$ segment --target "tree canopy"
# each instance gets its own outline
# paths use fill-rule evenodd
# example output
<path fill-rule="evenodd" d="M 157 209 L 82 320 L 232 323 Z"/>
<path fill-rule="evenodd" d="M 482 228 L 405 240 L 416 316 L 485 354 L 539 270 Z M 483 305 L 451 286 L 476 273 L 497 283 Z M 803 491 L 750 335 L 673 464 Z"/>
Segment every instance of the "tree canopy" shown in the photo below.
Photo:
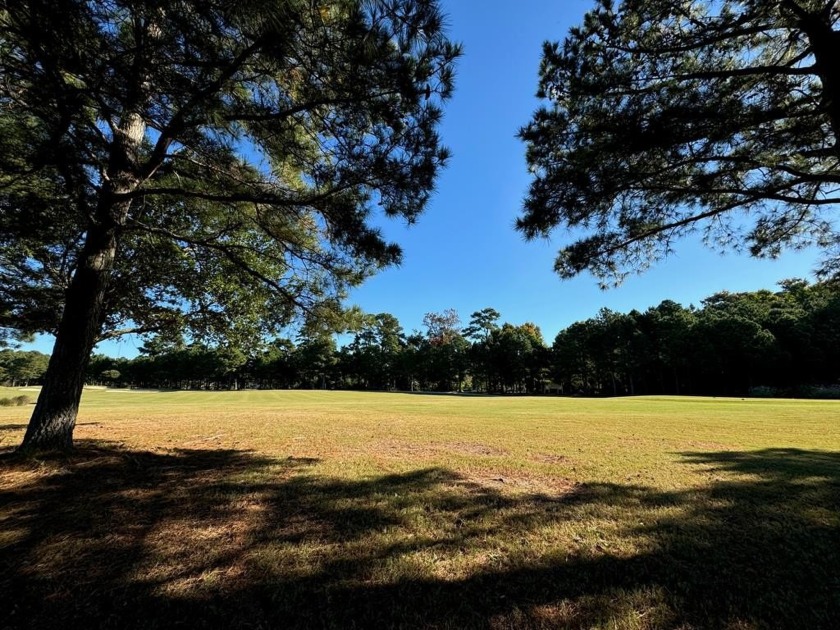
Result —
<path fill-rule="evenodd" d="M 19 0 L 0 2 L 0 327 L 27 333 L 47 331 L 58 336 L 52 361 L 26 441 L 68 446 L 87 358 L 96 341 L 128 332 L 188 332 L 200 336 L 235 337 L 240 344 L 276 330 L 302 312 L 316 318 L 334 311 L 346 289 L 382 267 L 400 261 L 400 249 L 370 224 L 375 212 L 413 222 L 425 207 L 447 154 L 436 133 L 442 103 L 450 96 L 458 47 L 446 38 L 443 17 L 435 0 L 299 0 L 239 2 Z"/>
<path fill-rule="evenodd" d="M 548 237 L 557 226 L 569 227 L 578 239 L 561 250 L 554 267 L 563 278 L 588 270 L 607 284 L 620 281 L 630 271 L 642 269 L 672 252 L 676 238 L 698 230 L 708 244 L 725 249 L 746 249 L 754 256 L 774 257 L 787 247 L 819 246 L 825 253 L 819 272 L 828 277 L 840 272 L 840 235 L 833 214 L 840 199 L 840 37 L 840 6 L 832 0 L 781 0 L 775 3 L 750 0 L 600 0 L 578 28 L 572 29 L 564 41 L 544 44 L 538 95 L 548 101 L 521 131 L 533 180 L 517 227 L 529 238 Z"/>
<path fill-rule="evenodd" d="M 489 307 L 472 313 L 469 326 L 459 330 L 456 310 L 426 313 L 424 330 L 405 335 L 398 319 L 389 313 L 362 316 L 354 338 L 338 348 L 335 337 L 316 330 L 291 339 L 277 339 L 264 348 L 211 347 L 200 343 L 148 343 L 134 360 L 96 356 L 88 366 L 88 383 L 167 389 L 307 388 L 530 394 L 555 393 L 596 396 L 663 394 L 840 397 L 840 288 L 836 282 L 809 283 L 802 280 L 785 280 L 778 289 L 741 293 L 720 292 L 703 299 L 699 307 L 685 307 L 669 299 L 643 311 L 618 312 L 603 308 L 589 318 L 573 323 L 558 333 L 549 347 L 536 324 L 500 322 L 500 313 Z M 0 382 L 38 382 L 42 376 L 43 354 L 0 350 Z"/>

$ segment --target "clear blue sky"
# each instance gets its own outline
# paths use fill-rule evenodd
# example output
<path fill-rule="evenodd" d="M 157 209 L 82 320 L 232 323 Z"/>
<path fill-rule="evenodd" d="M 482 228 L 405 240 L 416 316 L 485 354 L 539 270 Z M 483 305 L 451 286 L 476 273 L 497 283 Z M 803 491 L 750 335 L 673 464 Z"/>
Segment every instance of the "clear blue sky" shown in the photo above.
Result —
<path fill-rule="evenodd" d="M 563 327 L 596 314 L 602 306 L 619 311 L 647 308 L 669 298 L 688 306 L 718 291 L 744 291 L 775 287 L 779 280 L 791 277 L 810 277 L 817 257 L 814 252 L 784 255 L 779 261 L 761 261 L 734 254 L 720 256 L 695 241 L 684 241 L 675 256 L 640 276 L 630 277 L 620 288 L 601 291 L 591 275 L 563 282 L 553 273 L 553 262 L 565 234 L 556 231 L 552 242 L 525 242 L 512 227 L 529 184 L 524 158 L 524 145 L 515 137 L 518 129 L 527 122 L 539 103 L 535 96 L 542 41 L 563 38 L 570 27 L 579 24 L 594 0 L 448 0 L 443 2 L 449 17 L 451 35 L 464 44 L 464 56 L 460 61 L 454 97 L 447 108 L 441 135 L 453 151 L 453 159 L 439 181 L 435 198 L 417 224 L 408 230 L 387 224 L 385 231 L 404 246 L 404 265 L 384 272 L 353 293 L 352 300 L 368 312 L 389 312 L 397 316 L 407 331 L 420 327 L 424 312 L 455 308 L 465 323 L 471 313 L 489 305 L 499 310 L 503 320 L 518 324 L 529 320 L 539 325 L 549 344 Z"/>
<path fill-rule="evenodd" d="M 464 54 L 459 64 L 454 98 L 448 103 L 441 135 L 454 154 L 438 182 L 437 192 L 425 214 L 409 230 L 397 222 L 382 222 L 384 233 L 404 246 L 404 265 L 384 271 L 351 294 L 351 301 L 369 313 L 388 312 L 396 316 L 407 332 L 420 328 L 424 313 L 454 307 L 465 324 L 473 311 L 490 306 L 501 312 L 502 320 L 517 324 L 531 321 L 539 325 L 548 343 L 563 327 L 596 314 L 603 307 L 624 312 L 656 305 L 664 299 L 695 305 L 703 298 L 720 291 L 747 291 L 774 287 L 779 280 L 792 277 L 809 277 L 816 260 L 815 252 L 790 253 L 775 261 L 762 261 L 735 254 L 720 256 L 694 241 L 683 241 L 675 256 L 642 275 L 629 278 L 620 288 L 602 291 L 590 275 L 563 282 L 552 271 L 556 251 L 565 239 L 559 231 L 551 242 L 526 242 L 512 229 L 529 182 L 524 160 L 524 146 L 516 137 L 517 130 L 527 122 L 539 103 L 534 96 L 542 41 L 563 38 L 569 28 L 579 23 L 592 0 L 444 0 L 452 37 L 464 44 Z M 138 340 L 129 339 L 99 348 L 108 355 L 136 356 Z M 42 338 L 36 348 L 49 352 L 52 343 Z"/>

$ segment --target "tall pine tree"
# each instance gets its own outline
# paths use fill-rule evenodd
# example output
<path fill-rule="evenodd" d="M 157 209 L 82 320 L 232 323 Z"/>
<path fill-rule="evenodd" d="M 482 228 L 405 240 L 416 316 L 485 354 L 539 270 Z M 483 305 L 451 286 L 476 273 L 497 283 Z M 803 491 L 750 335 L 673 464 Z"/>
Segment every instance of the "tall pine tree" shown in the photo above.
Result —
<path fill-rule="evenodd" d="M 0 276 L 0 327 L 56 334 L 56 342 L 42 391 L 24 439 L 23 448 L 70 448 L 87 362 L 96 341 L 128 332 L 186 332 L 245 340 L 257 338 L 303 312 L 316 317 L 334 310 L 345 290 L 381 267 L 399 261 L 400 249 L 369 224 L 373 212 L 413 222 L 424 208 L 447 153 L 436 133 L 443 101 L 450 97 L 458 46 L 447 40 L 442 13 L 435 0 L 269 0 L 184 2 L 177 0 L 3 0 L 0 4 Z"/>

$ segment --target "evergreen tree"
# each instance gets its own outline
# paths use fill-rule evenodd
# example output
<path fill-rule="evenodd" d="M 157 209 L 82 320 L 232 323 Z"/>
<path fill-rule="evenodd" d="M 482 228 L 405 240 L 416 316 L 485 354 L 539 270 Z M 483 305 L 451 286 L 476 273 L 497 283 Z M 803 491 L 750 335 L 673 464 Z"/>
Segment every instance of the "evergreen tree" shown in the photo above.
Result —
<path fill-rule="evenodd" d="M 563 43 L 547 43 L 544 48 L 538 95 L 549 101 L 520 133 L 527 146 L 527 160 L 534 177 L 517 227 L 529 238 L 549 235 L 557 226 L 587 230 L 589 234 L 561 250 L 554 268 L 565 278 L 588 269 L 605 284 L 620 281 L 628 272 L 640 270 L 671 252 L 678 236 L 700 230 L 706 242 L 724 249 L 746 248 L 754 256 L 775 257 L 785 247 L 821 246 L 826 253 L 819 272 L 829 276 L 840 272 L 840 234 L 831 218 L 840 199 L 840 67 L 838 63 L 840 7 L 834 0 L 780 0 L 772 3 L 752 0 L 623 0 L 600 0 L 579 28 L 573 28 Z"/>
<path fill-rule="evenodd" d="M 147 0 L 1 0 L 0 11 L 0 327 L 56 334 L 56 342 L 43 388 L 24 440 L 24 448 L 70 447 L 87 362 L 95 342 L 124 333 L 187 330 L 196 338 L 242 346 L 277 330 L 298 313 L 320 314 L 339 304 L 344 291 L 379 268 L 400 261 L 400 249 L 368 223 L 374 209 L 412 223 L 423 210 L 447 153 L 436 135 L 441 103 L 450 96 L 458 47 L 447 40 L 436 0 L 258 0 L 254 2 Z"/>

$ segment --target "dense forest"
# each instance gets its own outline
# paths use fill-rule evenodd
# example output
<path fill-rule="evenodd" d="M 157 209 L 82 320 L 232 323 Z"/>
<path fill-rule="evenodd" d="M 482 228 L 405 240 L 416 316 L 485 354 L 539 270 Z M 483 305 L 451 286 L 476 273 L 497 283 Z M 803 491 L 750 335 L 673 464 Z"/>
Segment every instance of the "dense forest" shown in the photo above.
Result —
<path fill-rule="evenodd" d="M 606 309 L 561 331 L 549 347 L 537 325 L 500 323 L 500 314 L 491 307 L 475 312 L 465 324 L 453 310 L 425 315 L 422 330 L 406 335 L 396 317 L 386 313 L 364 316 L 348 344 L 339 347 L 333 334 L 276 340 L 256 348 L 218 347 L 153 339 L 143 347 L 141 355 L 132 359 L 94 355 L 88 369 L 88 384 L 165 389 L 307 388 L 382 390 L 462 391 L 511 394 L 547 394 L 602 396 L 652 394 L 761 395 L 840 397 L 840 290 L 836 284 L 783 281 L 778 292 L 718 293 L 702 301 L 700 308 L 665 301 L 642 312 L 619 313 Z M 46 369 L 46 355 L 5 349 L 0 354 L 0 378 L 10 384 L 36 383 Z"/>

